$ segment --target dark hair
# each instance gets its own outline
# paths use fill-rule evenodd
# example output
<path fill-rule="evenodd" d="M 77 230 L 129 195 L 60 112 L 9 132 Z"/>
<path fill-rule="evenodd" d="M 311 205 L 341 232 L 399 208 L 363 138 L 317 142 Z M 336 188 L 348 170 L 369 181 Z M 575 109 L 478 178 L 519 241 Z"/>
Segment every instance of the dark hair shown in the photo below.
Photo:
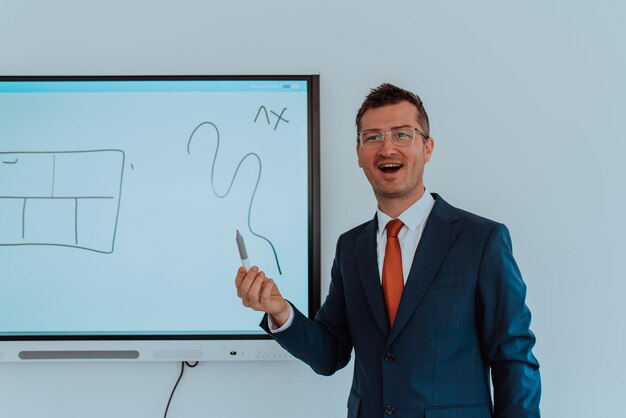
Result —
<path fill-rule="evenodd" d="M 416 94 L 388 83 L 384 83 L 379 86 L 371 90 L 363 102 L 356 116 L 356 124 L 358 133 L 361 129 L 361 121 L 362 117 L 367 110 L 378 108 L 385 106 L 397 104 L 403 101 L 407 101 L 414 105 L 417 109 L 417 115 L 418 121 L 426 137 L 430 137 L 429 130 L 429 121 L 428 116 L 423 106 L 421 99 Z"/>

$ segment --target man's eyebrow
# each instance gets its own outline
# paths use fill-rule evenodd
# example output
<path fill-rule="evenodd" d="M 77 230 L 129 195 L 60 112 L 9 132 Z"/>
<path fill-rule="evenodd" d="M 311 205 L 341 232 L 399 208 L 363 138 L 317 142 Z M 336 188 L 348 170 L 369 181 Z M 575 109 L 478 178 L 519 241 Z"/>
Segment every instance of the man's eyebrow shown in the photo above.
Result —
<path fill-rule="evenodd" d="M 395 126 L 390 128 L 390 130 L 393 130 L 405 128 L 409 128 L 414 129 L 414 128 L 413 126 L 405 124 L 406 125 Z M 369 129 L 364 129 L 360 131 L 362 132 L 382 132 L 383 130 L 384 129 L 376 128 L 373 128 Z M 421 129 L 419 128 L 415 128 L 416 129 Z"/>
<path fill-rule="evenodd" d="M 396 126 L 392 127 L 390 130 L 400 129 L 405 128 L 409 128 L 413 129 L 414 127 L 410 125 L 408 125 L 404 124 L 406 125 Z"/>

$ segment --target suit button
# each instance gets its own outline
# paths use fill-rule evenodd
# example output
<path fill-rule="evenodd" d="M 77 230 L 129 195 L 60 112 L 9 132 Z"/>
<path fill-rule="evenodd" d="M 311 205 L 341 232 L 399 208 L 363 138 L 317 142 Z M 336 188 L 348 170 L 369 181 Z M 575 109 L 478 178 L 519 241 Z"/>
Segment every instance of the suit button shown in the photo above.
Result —
<path fill-rule="evenodd" d="M 394 361 L 395 360 L 395 356 L 391 353 L 387 352 L 384 357 L 384 361 L 390 363 Z"/>
<path fill-rule="evenodd" d="M 385 415 L 393 415 L 396 411 L 394 407 L 390 405 L 386 405 L 388 406 L 385 406 L 384 411 Z"/>

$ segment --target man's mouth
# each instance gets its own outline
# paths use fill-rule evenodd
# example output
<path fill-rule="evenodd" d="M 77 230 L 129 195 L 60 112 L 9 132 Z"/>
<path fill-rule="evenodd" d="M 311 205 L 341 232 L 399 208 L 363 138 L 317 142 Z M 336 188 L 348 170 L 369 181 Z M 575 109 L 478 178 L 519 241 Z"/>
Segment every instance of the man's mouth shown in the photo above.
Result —
<path fill-rule="evenodd" d="M 378 166 L 379 169 L 385 173 L 394 173 L 398 171 L 399 169 L 403 167 L 403 165 L 399 163 L 386 163 Z"/>

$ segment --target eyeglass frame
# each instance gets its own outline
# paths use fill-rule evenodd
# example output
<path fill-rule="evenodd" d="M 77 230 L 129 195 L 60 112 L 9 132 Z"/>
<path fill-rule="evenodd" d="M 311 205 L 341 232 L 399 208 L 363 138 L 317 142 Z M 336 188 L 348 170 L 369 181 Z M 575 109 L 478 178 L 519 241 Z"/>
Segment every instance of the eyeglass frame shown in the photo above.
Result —
<path fill-rule="evenodd" d="M 400 127 L 387 131 L 373 130 L 367 130 L 361 131 L 357 133 L 357 142 L 361 149 L 365 147 L 361 139 L 361 135 L 365 133 L 383 133 L 383 139 L 379 142 L 377 147 L 371 149 L 381 148 L 385 138 L 388 136 L 394 145 L 399 145 L 393 141 L 392 132 L 397 131 L 404 129 L 409 129 L 413 131 L 413 137 L 410 143 L 405 144 L 399 146 L 408 146 L 414 143 L 416 135 L 414 134 L 418 133 L 422 137 L 425 142 L 430 136 L 422 132 L 419 128 L 415 128 L 410 126 Z"/>

